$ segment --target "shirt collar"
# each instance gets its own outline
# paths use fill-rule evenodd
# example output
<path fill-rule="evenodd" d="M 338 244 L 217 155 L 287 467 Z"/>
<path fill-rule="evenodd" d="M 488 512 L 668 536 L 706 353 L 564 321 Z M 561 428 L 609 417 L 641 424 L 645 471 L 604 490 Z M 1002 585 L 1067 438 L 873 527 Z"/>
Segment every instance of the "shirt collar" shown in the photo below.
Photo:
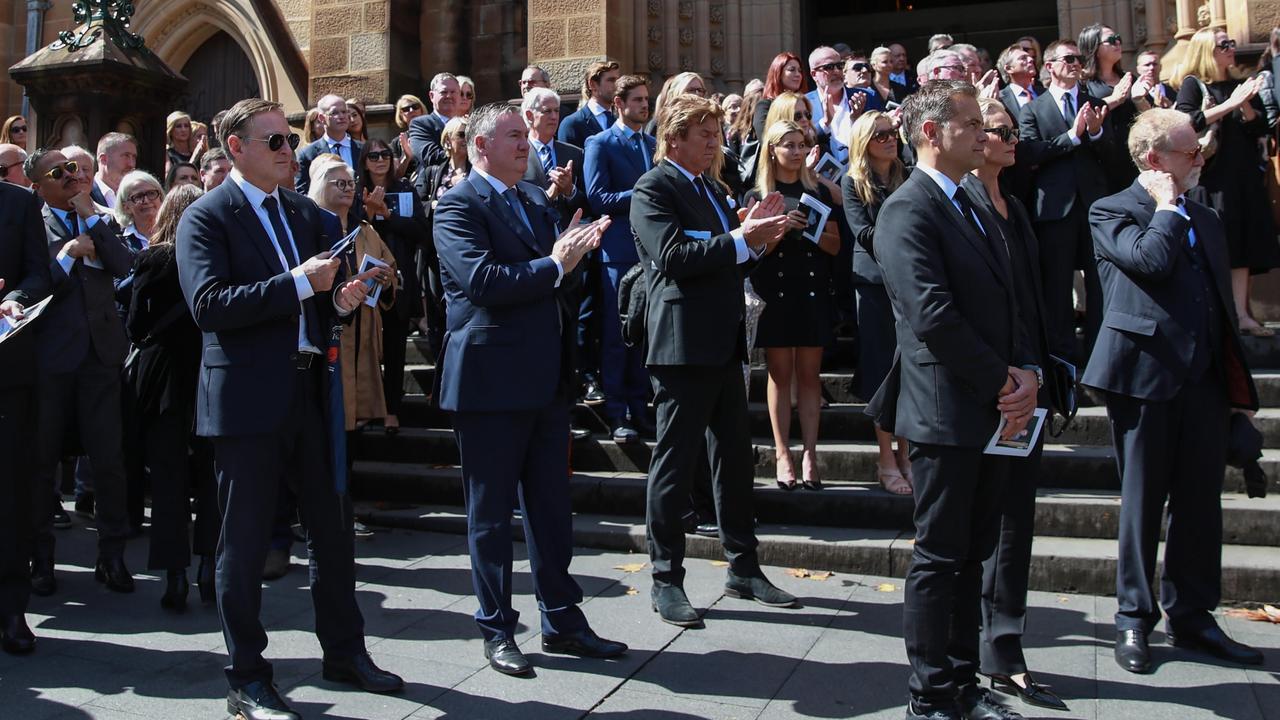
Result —
<path fill-rule="evenodd" d="M 501 195 L 505 193 L 510 188 L 505 183 L 482 170 L 473 166 L 473 170 L 482 177 Z"/>
<path fill-rule="evenodd" d="M 589 98 L 587 105 L 590 109 L 593 116 L 597 116 L 608 111 L 606 107 L 597 102 L 595 98 Z"/>
<path fill-rule="evenodd" d="M 944 174 L 932 167 L 927 166 L 923 164 L 917 164 L 916 168 L 923 172 L 939 186 L 950 200 L 954 200 L 954 196 L 958 188 L 957 184 Z"/>
<path fill-rule="evenodd" d="M 667 158 L 667 161 L 684 175 L 691 183 L 699 176 L 694 176 L 694 175 L 670 158 Z"/>
<path fill-rule="evenodd" d="M 529 141 L 535 152 L 541 155 L 543 148 L 551 146 L 551 143 L 542 143 L 531 133 L 529 137 Z"/>
<path fill-rule="evenodd" d="M 246 198 L 254 208 L 260 208 L 267 197 L 274 197 L 279 204 L 279 195 L 278 186 L 269 193 L 264 191 L 245 178 L 241 173 L 238 168 L 233 168 L 229 175 L 230 179 L 234 181 L 244 194 Z"/>
<path fill-rule="evenodd" d="M 1056 104 L 1061 106 L 1062 99 L 1063 95 L 1069 94 L 1072 96 L 1073 104 L 1078 107 L 1078 99 L 1079 83 L 1069 89 L 1064 89 L 1054 85 L 1050 85 L 1048 91 L 1054 98 Z"/>
<path fill-rule="evenodd" d="M 346 147 L 349 146 L 350 140 L 350 135 L 346 134 L 339 140 L 335 140 L 327 135 L 323 136 L 327 145 L 331 146 L 336 144 L 342 147 Z"/>
<path fill-rule="evenodd" d="M 150 239 L 138 230 L 134 224 L 131 224 L 122 230 L 122 234 L 131 235 L 141 239 L 145 243 Z"/>
<path fill-rule="evenodd" d="M 1028 88 L 1022 86 L 1017 83 L 1010 80 L 1008 86 L 1012 92 L 1016 96 L 1020 96 L 1024 92 L 1028 92 Z"/>
<path fill-rule="evenodd" d="M 627 141 L 632 141 L 634 137 L 639 131 L 633 129 L 626 125 L 620 117 L 619 119 L 615 121 L 614 126 L 617 127 Z"/>

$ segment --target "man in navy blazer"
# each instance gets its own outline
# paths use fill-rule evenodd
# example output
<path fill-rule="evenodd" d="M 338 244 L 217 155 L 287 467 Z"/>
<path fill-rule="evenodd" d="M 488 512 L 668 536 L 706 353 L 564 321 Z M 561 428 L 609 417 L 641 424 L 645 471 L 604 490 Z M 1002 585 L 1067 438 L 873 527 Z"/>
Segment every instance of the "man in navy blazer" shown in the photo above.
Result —
<path fill-rule="evenodd" d="M 569 412 L 573 397 L 572 346 L 575 311 L 570 285 L 579 262 L 597 243 L 609 220 L 578 226 L 579 212 L 557 239 L 557 216 L 540 188 L 522 181 L 530 146 L 519 109 L 496 102 L 472 111 L 467 131 L 468 153 L 474 171 L 440 200 L 435 210 L 434 233 L 446 298 L 447 322 L 435 393 L 442 409 L 450 412 L 461 457 L 473 583 L 480 605 L 475 617 L 484 638 L 485 656 L 496 671 L 519 676 L 533 669 L 515 642 L 518 614 L 511 605 L 512 532 L 510 511 L 518 499 L 523 517 L 534 588 L 542 614 L 543 651 L 606 659 L 623 654 L 627 646 L 595 635 L 579 607 L 582 591 L 568 571 L 573 552 L 568 480 Z"/>
<path fill-rule="evenodd" d="M 1094 250 L 1105 301 L 1101 330 L 1081 383 L 1104 391 L 1121 481 L 1115 659 L 1123 669 L 1141 674 L 1151 669 L 1147 637 L 1164 613 L 1169 642 L 1237 663 L 1262 664 L 1263 654 L 1224 635 L 1212 616 L 1220 598 L 1222 524 L 1221 499 L 1231 412 L 1256 410 L 1259 402 L 1236 330 L 1238 322 L 1231 293 L 1230 266 L 1222 221 L 1212 209 L 1183 197 L 1197 182 L 1204 160 L 1188 116 L 1173 109 L 1153 109 L 1141 114 L 1129 133 L 1129 149 L 1141 175 L 1127 190 L 1094 202 L 1089 214 Z M 1153 581 L 1166 499 L 1169 513 L 1159 605 Z"/>
<path fill-rule="evenodd" d="M 446 123 L 455 116 L 460 95 L 460 87 L 456 77 L 449 73 L 438 73 L 431 79 L 429 95 L 433 112 L 416 117 L 411 121 L 408 132 L 412 155 L 419 160 L 419 167 L 423 170 L 434 165 L 438 165 L 447 161 L 447 155 L 441 141 L 441 134 Z M 425 191 L 424 186 L 419 188 L 420 195 Z M 429 201 L 429 197 L 422 200 Z"/>
<path fill-rule="evenodd" d="M 646 410 L 649 380 L 644 364 L 643 348 L 627 348 L 622 340 L 617 289 L 622 277 L 639 259 L 629 217 L 633 188 L 637 180 L 653 166 L 657 140 L 641 131 L 649 116 L 649 96 L 647 79 L 629 75 L 618 79 L 613 107 L 620 119 L 608 130 L 588 138 L 586 149 L 587 198 L 594 213 L 613 219 L 601 242 L 603 270 L 600 284 L 602 322 L 601 374 L 605 396 L 604 415 L 616 442 L 638 441 L 638 430 L 653 431 Z"/>
<path fill-rule="evenodd" d="M 559 121 L 561 99 L 558 94 L 547 88 L 535 87 L 525 93 L 521 106 L 522 115 L 529 129 L 530 151 L 523 180 L 542 188 L 560 217 L 559 228 L 563 229 L 576 210 L 581 209 L 588 215 L 592 215 L 587 201 L 584 177 L 583 149 L 555 139 Z"/>
<path fill-rule="evenodd" d="M 593 63 L 586 72 L 582 89 L 583 104 L 580 109 L 563 120 L 558 131 L 558 138 L 562 141 L 584 149 L 587 137 L 604 131 L 614 124 L 616 119 L 611 109 L 615 90 L 615 85 L 621 74 L 619 65 L 616 61 L 605 60 Z"/>
<path fill-rule="evenodd" d="M 326 354 L 337 325 L 363 302 L 365 273 L 335 284 L 340 261 L 327 255 L 339 233 L 337 219 L 288 187 L 297 135 L 292 135 L 280 105 L 255 98 L 237 102 L 222 120 L 219 139 L 234 163 L 229 179 L 199 199 L 184 214 L 178 227 L 177 259 L 182 290 L 203 339 L 197 407 L 197 433 L 212 440 L 223 525 L 217 556 L 216 583 L 219 610 L 230 657 L 228 712 L 253 719 L 291 720 L 296 717 L 272 685 L 272 667 L 261 655 L 268 642 L 258 616 L 261 603 L 261 576 L 273 526 L 279 483 L 289 482 L 308 533 L 316 633 L 324 652 L 323 677 L 377 693 L 400 690 L 401 679 L 376 667 L 365 650 L 362 616 L 354 597 L 353 517 L 349 497 L 334 481 Z"/>
<path fill-rule="evenodd" d="M 331 153 L 339 155 L 351 170 L 359 188 L 362 171 L 361 160 L 363 145 L 348 134 L 351 112 L 343 98 L 337 95 L 326 95 L 316 104 L 325 125 L 325 135 L 298 152 L 299 170 L 294 183 L 294 189 L 301 194 L 307 194 L 310 187 L 310 166 L 316 157 L 322 154 Z M 353 204 L 353 209 L 363 205 L 358 196 Z"/>

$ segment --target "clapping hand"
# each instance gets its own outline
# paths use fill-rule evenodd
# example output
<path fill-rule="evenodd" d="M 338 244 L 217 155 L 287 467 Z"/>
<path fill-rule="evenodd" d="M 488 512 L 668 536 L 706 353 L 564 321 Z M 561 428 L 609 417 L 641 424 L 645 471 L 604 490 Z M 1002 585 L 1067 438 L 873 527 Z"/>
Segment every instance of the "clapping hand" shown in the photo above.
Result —
<path fill-rule="evenodd" d="M 867 95 L 861 92 L 853 93 L 849 98 L 850 112 L 851 119 L 856 119 L 864 112 L 866 103 Z"/>
<path fill-rule="evenodd" d="M 611 223 L 611 217 L 605 216 L 587 225 L 579 225 L 583 210 L 578 208 L 567 228 L 558 238 L 551 251 L 551 257 L 558 261 L 565 274 L 572 271 L 587 253 L 599 246 L 600 238 Z"/>
<path fill-rule="evenodd" d="M 1108 109 L 1114 108 L 1126 100 L 1130 98 L 1131 92 L 1134 85 L 1134 75 L 1130 72 L 1126 72 L 1116 86 L 1113 92 L 1105 100 Z"/>
<path fill-rule="evenodd" d="M 548 198 L 554 199 L 558 197 L 567 197 L 571 195 L 573 191 L 573 161 L 569 160 L 565 166 L 553 168 L 548 175 L 548 179 L 550 183 L 547 189 Z"/>
<path fill-rule="evenodd" d="M 387 218 L 391 216 L 389 209 L 385 201 L 385 189 L 380 186 L 365 195 L 363 201 L 365 208 L 366 214 L 371 217 L 378 217 Z"/>
<path fill-rule="evenodd" d="M 977 83 L 978 95 L 981 98 L 997 99 L 999 94 L 1000 84 L 998 73 L 994 69 L 987 71 Z"/>
<path fill-rule="evenodd" d="M 748 207 L 742 225 L 744 238 L 749 246 L 755 249 L 757 253 L 780 241 L 788 228 L 790 221 L 789 217 L 785 212 L 785 204 L 780 193 L 774 191 L 758 201 L 753 201 Z"/>

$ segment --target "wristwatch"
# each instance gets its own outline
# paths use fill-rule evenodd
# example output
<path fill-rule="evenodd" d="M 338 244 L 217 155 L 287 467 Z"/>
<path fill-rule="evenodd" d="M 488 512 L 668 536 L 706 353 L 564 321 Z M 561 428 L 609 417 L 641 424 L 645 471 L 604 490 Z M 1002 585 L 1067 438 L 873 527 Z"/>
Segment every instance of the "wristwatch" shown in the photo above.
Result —
<path fill-rule="evenodd" d="M 1036 365 L 1024 365 L 1021 369 L 1034 371 L 1037 377 L 1038 389 L 1043 388 L 1044 382 L 1044 374 L 1042 368 Z"/>

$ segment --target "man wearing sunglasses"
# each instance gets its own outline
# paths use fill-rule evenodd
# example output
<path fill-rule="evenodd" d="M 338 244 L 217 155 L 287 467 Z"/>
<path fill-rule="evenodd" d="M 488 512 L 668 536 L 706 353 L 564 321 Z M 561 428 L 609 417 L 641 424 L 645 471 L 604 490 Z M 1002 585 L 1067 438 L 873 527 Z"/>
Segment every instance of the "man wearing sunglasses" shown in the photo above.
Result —
<path fill-rule="evenodd" d="M 829 146 L 833 156 L 843 163 L 848 162 L 848 130 L 859 113 L 854 112 L 843 82 L 843 63 L 837 51 L 827 46 L 821 46 L 810 52 L 808 60 L 811 74 L 817 88 L 805 94 L 813 111 L 812 124 L 820 135 L 829 138 Z"/>
<path fill-rule="evenodd" d="M 91 200 L 88 183 L 78 162 L 69 160 L 60 150 L 40 149 L 28 158 L 23 168 L 45 202 L 42 215 L 49 256 L 53 258 L 49 268 L 59 300 L 47 308 L 38 344 L 40 362 L 36 486 L 33 508 L 35 543 L 32 553 L 32 591 L 47 596 L 56 592 L 52 519 L 56 501 L 54 471 L 65 452 L 64 437 L 74 428 L 94 471 L 98 549 L 95 578 L 114 592 L 132 593 L 135 585 L 122 557 L 130 530 L 126 505 L 127 491 L 121 422 L 121 369 L 129 344 L 116 309 L 114 281 L 129 276 L 134 254 L 120 237 L 118 226 Z"/>
<path fill-rule="evenodd" d="M 23 164 L 26 160 L 27 154 L 25 150 L 17 145 L 5 143 L 0 145 L 0 181 L 18 185 L 25 188 L 31 188 L 31 182 L 23 172 Z"/>
<path fill-rule="evenodd" d="M 1058 40 L 1044 50 L 1051 81 L 1048 88 L 1023 109 L 1020 118 L 1020 142 L 1017 147 L 1017 164 L 1036 169 L 1030 208 L 1041 248 L 1042 285 L 1045 296 L 1045 324 L 1049 332 L 1051 348 L 1076 348 L 1073 284 L 1075 270 L 1084 269 L 1086 296 L 1086 346 L 1084 356 L 1073 358 L 1078 368 L 1084 365 L 1101 320 L 1101 297 L 1087 216 L 1089 206 L 1102 195 L 1108 184 L 1103 164 L 1111 146 L 1102 124 L 1108 112 L 1104 101 L 1088 94 L 1081 85 L 1083 59 L 1074 41 Z"/>
<path fill-rule="evenodd" d="M 366 298 L 364 280 L 373 276 L 375 269 L 348 279 L 338 277 L 340 261 L 327 251 L 340 237 L 338 220 L 290 189 L 296 143 L 280 104 L 252 98 L 236 103 L 222 120 L 220 142 L 234 164 L 227 180 L 195 202 L 181 217 L 177 258 L 182 290 L 203 338 L 196 432 L 211 439 L 223 518 L 216 573 L 218 605 L 230 658 L 228 712 L 252 720 L 296 720 L 272 684 L 272 666 L 262 657 L 268 640 L 259 618 L 262 574 L 274 522 L 279 484 L 289 483 L 308 534 L 316 633 L 323 651 L 323 677 L 374 692 L 395 692 L 403 686 L 401 679 L 376 667 L 365 648 L 363 619 L 355 600 L 353 515 L 345 484 L 335 481 L 334 439 L 325 353 L 336 330 Z"/>

